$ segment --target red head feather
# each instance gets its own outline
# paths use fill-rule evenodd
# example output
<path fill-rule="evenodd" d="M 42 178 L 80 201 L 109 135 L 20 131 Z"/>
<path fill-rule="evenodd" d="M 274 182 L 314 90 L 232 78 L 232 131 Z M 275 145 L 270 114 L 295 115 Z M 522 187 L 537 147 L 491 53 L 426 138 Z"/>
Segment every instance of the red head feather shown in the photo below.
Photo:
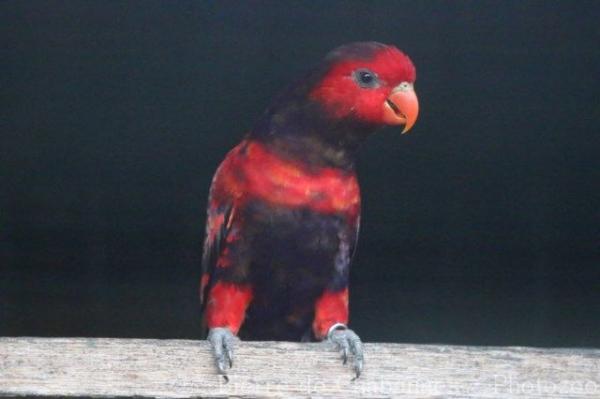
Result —
<path fill-rule="evenodd" d="M 328 113 L 336 118 L 343 118 L 353 114 L 363 121 L 379 124 L 384 124 L 384 110 L 382 106 L 395 88 L 403 82 L 413 84 L 416 78 L 416 71 L 411 59 L 395 47 L 378 43 L 353 43 L 339 48 L 331 52 L 326 59 L 331 63 L 329 68 L 319 83 L 312 89 L 309 96 L 323 105 Z M 365 71 L 372 74 L 372 81 L 370 85 L 361 84 L 358 74 Z"/>

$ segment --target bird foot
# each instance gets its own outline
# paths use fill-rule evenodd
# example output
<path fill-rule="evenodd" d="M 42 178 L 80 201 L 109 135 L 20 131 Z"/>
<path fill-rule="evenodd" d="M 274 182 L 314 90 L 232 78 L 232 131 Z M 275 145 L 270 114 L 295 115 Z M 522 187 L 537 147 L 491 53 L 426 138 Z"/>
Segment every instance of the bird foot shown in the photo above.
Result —
<path fill-rule="evenodd" d="M 234 346 L 238 338 L 233 334 L 229 328 L 223 327 L 209 329 L 208 340 L 212 346 L 216 364 L 219 374 L 223 375 L 226 382 L 229 381 L 227 374 L 227 369 L 230 369 L 233 365 L 233 358 Z"/>
<path fill-rule="evenodd" d="M 353 358 L 353 367 L 356 374 L 355 378 L 352 380 L 359 378 L 363 369 L 364 362 L 363 345 L 358 335 L 341 323 L 337 323 L 329 329 L 327 336 L 328 341 L 333 342 L 342 353 L 343 364 L 347 363 L 349 354 L 351 354 Z"/>

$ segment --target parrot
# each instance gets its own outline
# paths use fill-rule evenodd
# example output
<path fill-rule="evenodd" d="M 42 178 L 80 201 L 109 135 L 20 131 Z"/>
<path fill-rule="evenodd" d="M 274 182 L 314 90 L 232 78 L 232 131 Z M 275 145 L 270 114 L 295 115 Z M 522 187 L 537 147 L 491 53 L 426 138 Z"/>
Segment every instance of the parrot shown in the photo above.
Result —
<path fill-rule="evenodd" d="M 419 106 L 414 88 L 416 69 L 410 58 L 395 46 L 374 42 L 355 42 L 335 48 L 301 78 L 278 94 L 237 146 L 230 150 L 216 170 L 210 186 L 200 282 L 200 299 L 205 327 L 218 373 L 228 380 L 227 371 L 233 367 L 234 347 L 245 340 L 297 341 L 329 341 L 340 353 L 345 365 L 350 358 L 355 378 L 359 378 L 364 366 L 364 350 L 360 337 L 348 327 L 349 313 L 349 271 L 357 243 L 361 214 L 361 196 L 355 168 L 358 149 L 373 132 L 384 126 L 402 126 L 405 134 L 416 122 Z"/>

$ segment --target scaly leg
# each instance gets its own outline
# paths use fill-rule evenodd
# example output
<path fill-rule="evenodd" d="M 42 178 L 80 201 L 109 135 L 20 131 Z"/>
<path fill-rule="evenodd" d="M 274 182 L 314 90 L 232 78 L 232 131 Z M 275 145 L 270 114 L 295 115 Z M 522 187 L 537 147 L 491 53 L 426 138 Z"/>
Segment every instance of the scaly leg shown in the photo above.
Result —
<path fill-rule="evenodd" d="M 364 357 L 362 341 L 356 333 L 349 329 L 342 323 L 335 323 L 330 329 L 327 335 L 327 339 L 331 342 L 335 343 L 342 352 L 343 364 L 347 363 L 349 352 L 353 357 L 353 367 L 356 374 L 355 379 L 359 378 L 363 369 L 364 363 Z"/>

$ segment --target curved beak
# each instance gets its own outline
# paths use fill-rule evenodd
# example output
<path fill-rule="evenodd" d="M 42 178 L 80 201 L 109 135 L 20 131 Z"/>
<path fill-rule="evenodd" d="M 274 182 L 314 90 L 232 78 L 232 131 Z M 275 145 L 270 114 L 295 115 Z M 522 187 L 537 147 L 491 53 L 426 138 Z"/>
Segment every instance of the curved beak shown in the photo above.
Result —
<path fill-rule="evenodd" d="M 386 124 L 393 125 L 404 125 L 403 134 L 409 131 L 415 123 L 417 119 L 419 108 L 418 100 L 412 84 L 407 82 L 403 82 L 392 90 L 391 94 L 386 100 L 384 104 L 384 112 L 383 119 Z"/>

